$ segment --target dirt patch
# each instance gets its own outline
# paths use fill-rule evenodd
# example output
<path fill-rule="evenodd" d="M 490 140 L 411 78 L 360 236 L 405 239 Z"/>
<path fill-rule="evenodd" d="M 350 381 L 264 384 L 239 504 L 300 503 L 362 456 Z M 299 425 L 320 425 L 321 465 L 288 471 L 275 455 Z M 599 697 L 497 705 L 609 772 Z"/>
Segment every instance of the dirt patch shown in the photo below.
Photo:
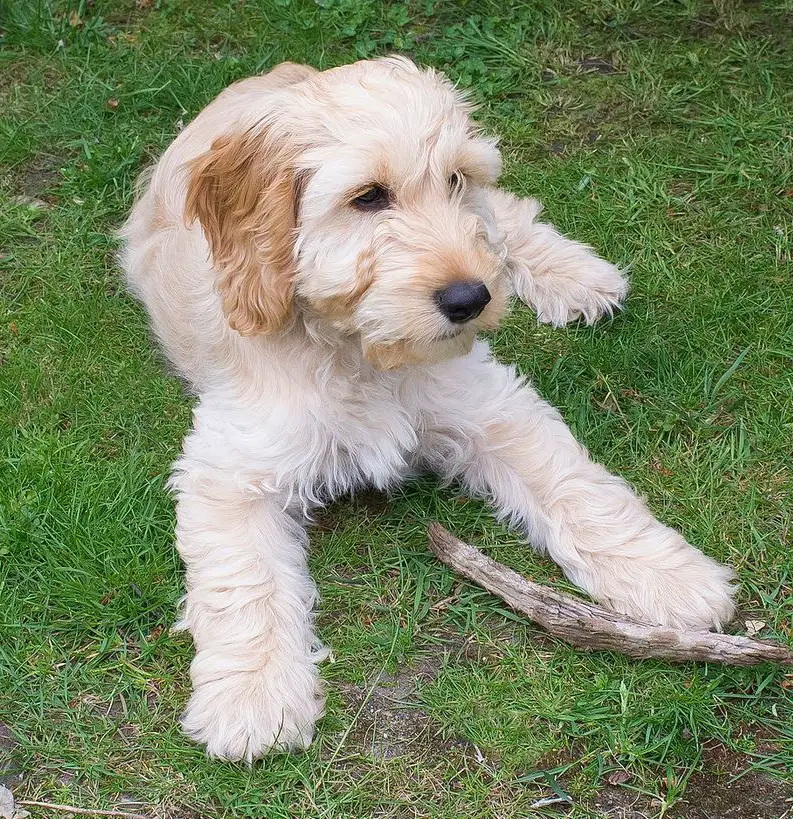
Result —
<path fill-rule="evenodd" d="M 658 810 L 645 795 L 634 792 L 628 789 L 611 786 L 606 786 L 600 792 L 595 799 L 593 804 L 598 816 L 610 819 L 651 819 L 657 815 Z"/>
<path fill-rule="evenodd" d="M 703 770 L 691 776 L 683 798 L 673 805 L 665 815 L 672 819 L 786 819 L 793 816 L 793 786 L 759 772 L 742 773 L 750 769 L 751 761 L 747 756 L 732 751 L 717 742 L 703 748 Z M 651 819 L 659 814 L 659 803 L 626 787 L 605 784 L 591 804 L 598 816 L 620 819 Z M 734 778 L 743 773 L 739 779 Z"/>
<path fill-rule="evenodd" d="M 746 756 L 714 743 L 703 748 L 703 771 L 691 776 L 684 798 L 675 805 L 671 815 L 680 819 L 766 819 L 784 819 L 793 815 L 793 785 L 773 778 L 760 772 L 745 773 L 738 779 L 734 778 L 750 768 L 751 760 Z"/>
<path fill-rule="evenodd" d="M 112 7 L 103 13 L 103 18 L 106 23 L 115 27 L 129 27 L 143 20 L 155 7 L 154 0 L 116 0 Z"/>
<path fill-rule="evenodd" d="M 76 697 L 69 702 L 70 709 L 84 708 L 87 713 L 94 717 L 101 717 L 113 721 L 117 721 L 126 716 L 127 710 L 124 700 L 120 697 L 115 697 L 109 700 L 99 696 L 91 694 L 83 694 Z"/>
<path fill-rule="evenodd" d="M 34 157 L 16 171 L 13 188 L 16 195 L 33 199 L 41 199 L 45 202 L 51 202 L 48 197 L 61 181 L 60 168 L 64 158 L 41 154 Z"/>
<path fill-rule="evenodd" d="M 154 814 L 161 819 L 202 819 L 206 815 L 184 806 L 159 805 Z"/>
<path fill-rule="evenodd" d="M 16 758 L 16 754 L 19 744 L 7 723 L 0 722 L 0 785 L 4 786 L 11 789 L 18 784 L 22 774 L 21 766 Z"/>
<path fill-rule="evenodd" d="M 20 85 L 27 71 L 27 67 L 23 64 L 21 60 L 9 62 L 4 66 L 4 70 L 0 74 L 0 102 L 4 102 L 8 91 Z"/>
<path fill-rule="evenodd" d="M 621 73 L 620 71 L 610 59 L 594 57 L 586 57 L 578 60 L 577 63 L 581 72 L 584 73 L 607 75 Z"/>
<path fill-rule="evenodd" d="M 380 760 L 404 756 L 416 758 L 448 758 L 453 752 L 463 756 L 469 751 L 476 752 L 472 745 L 463 738 L 446 736 L 439 725 L 422 708 L 417 697 L 417 688 L 434 680 L 439 672 L 442 660 L 440 655 L 425 657 L 411 666 L 402 666 L 393 674 L 381 674 L 373 686 L 342 685 L 340 690 L 348 711 L 355 716 L 355 721 L 346 741 L 347 747 L 369 757 Z"/>
<path fill-rule="evenodd" d="M 793 30 L 789 15 L 784 12 L 777 12 L 762 7 L 762 3 L 748 3 L 720 4 L 714 3 L 706 5 L 696 17 L 690 19 L 687 25 L 682 25 L 682 30 L 694 39 L 703 40 L 732 37 L 739 35 L 748 38 L 766 38 L 787 42 Z"/>

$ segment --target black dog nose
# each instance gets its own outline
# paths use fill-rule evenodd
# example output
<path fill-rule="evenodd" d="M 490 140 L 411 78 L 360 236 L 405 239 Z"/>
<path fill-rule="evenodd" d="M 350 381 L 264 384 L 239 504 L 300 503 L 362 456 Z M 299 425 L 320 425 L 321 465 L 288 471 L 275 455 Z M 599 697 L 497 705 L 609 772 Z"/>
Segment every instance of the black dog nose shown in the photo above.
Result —
<path fill-rule="evenodd" d="M 436 291 L 435 300 L 440 312 L 453 323 L 463 323 L 478 317 L 492 298 L 484 282 L 456 282 L 443 289 Z"/>

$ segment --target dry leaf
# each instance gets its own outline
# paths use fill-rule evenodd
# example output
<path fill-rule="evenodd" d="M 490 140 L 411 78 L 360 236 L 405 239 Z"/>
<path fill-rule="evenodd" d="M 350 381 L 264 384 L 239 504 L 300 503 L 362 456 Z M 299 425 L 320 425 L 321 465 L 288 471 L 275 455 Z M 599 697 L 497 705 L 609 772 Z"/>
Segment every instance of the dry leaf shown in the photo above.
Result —
<path fill-rule="evenodd" d="M 82 27 L 83 22 L 76 10 L 73 10 L 70 15 L 68 21 L 70 27 L 75 28 Z"/>
<path fill-rule="evenodd" d="M 620 769 L 609 774 L 606 780 L 611 786 L 620 786 L 629 781 L 633 776 L 627 771 Z"/>
<path fill-rule="evenodd" d="M 619 411 L 619 404 L 612 392 L 610 391 L 601 399 L 595 399 L 596 405 L 608 412 L 615 413 Z"/>
<path fill-rule="evenodd" d="M 674 472 L 671 470 L 663 466 L 657 458 L 653 458 L 650 465 L 653 470 L 658 472 L 662 475 L 666 477 L 670 477 L 674 476 Z"/>
<path fill-rule="evenodd" d="M 106 102 L 106 106 L 111 109 L 117 109 L 119 105 L 119 100 L 116 98 L 109 98 Z"/>
<path fill-rule="evenodd" d="M 763 621 L 757 620 L 747 620 L 745 624 L 747 635 L 751 637 L 759 633 L 762 629 L 766 627 L 767 623 Z"/>

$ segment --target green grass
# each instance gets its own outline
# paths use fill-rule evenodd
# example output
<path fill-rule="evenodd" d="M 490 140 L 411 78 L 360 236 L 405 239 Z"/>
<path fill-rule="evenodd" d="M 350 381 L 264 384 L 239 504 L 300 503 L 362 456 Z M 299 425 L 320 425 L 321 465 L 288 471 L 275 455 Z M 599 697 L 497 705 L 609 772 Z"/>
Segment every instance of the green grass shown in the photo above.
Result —
<path fill-rule="evenodd" d="M 437 564 L 425 547 L 425 522 L 434 517 L 535 579 L 566 585 L 552 566 L 491 520 L 486 508 L 426 481 L 408 487 L 389 501 L 354 500 L 329 509 L 314 533 L 312 563 L 322 596 L 319 631 L 335 655 L 323 668 L 330 702 L 315 745 L 304 755 L 267 759 L 250 769 L 207 761 L 178 731 L 177 717 L 187 695 L 190 639 L 169 633 L 181 589 L 180 567 L 171 542 L 173 511 L 163 485 L 191 416 L 189 402 L 163 370 L 148 340 L 145 316 L 122 290 L 111 235 L 128 210 L 135 176 L 225 84 L 289 58 L 321 67 L 396 50 L 443 69 L 475 94 L 485 127 L 501 134 L 507 187 L 543 199 L 549 219 L 615 261 L 633 264 L 633 289 L 624 314 L 595 328 L 540 329 L 528 311 L 518 308 L 492 339 L 499 357 L 518 362 L 597 458 L 634 483 L 662 518 L 739 571 L 741 611 L 767 623 L 762 635 L 792 642 L 793 592 L 791 517 L 793 417 L 793 32 L 791 0 L 763 3 L 626 0 L 491 2 L 343 0 L 186 0 L 0 1 L 0 720 L 12 733 L 0 738 L 0 780 L 13 784 L 17 797 L 178 817 L 525 816 L 537 800 L 565 793 L 574 801 L 532 810 L 538 815 L 617 816 L 604 795 L 655 816 L 726 815 L 713 801 L 732 777 L 737 801 L 761 793 L 752 816 L 779 817 L 793 778 L 792 677 L 774 666 L 748 670 L 632 661 L 612 654 L 583 655 L 549 638 Z"/>

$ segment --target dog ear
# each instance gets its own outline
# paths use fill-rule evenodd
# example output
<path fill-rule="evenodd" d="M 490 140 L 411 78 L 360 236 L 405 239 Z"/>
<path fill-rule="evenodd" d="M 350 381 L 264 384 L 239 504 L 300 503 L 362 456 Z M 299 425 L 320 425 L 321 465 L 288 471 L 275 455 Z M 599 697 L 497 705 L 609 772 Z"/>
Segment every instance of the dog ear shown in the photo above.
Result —
<path fill-rule="evenodd" d="M 294 264 L 293 255 L 297 221 L 299 181 L 294 169 L 294 154 L 287 145 L 273 139 L 266 128 L 260 127 L 216 138 L 209 151 L 188 163 L 189 178 L 185 210 L 187 221 L 199 220 L 210 246 L 214 265 L 219 275 L 217 287 L 229 325 L 242 335 L 271 333 L 282 327 L 291 314 L 293 291 Z"/>

